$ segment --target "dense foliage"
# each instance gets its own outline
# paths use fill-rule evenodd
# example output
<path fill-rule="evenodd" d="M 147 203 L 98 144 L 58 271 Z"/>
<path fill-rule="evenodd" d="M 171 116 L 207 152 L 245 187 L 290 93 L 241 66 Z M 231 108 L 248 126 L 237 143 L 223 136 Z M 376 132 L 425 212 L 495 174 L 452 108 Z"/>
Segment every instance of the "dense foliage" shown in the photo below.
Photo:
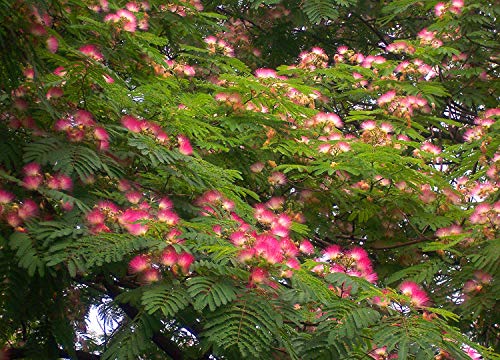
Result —
<path fill-rule="evenodd" d="M 500 133 L 498 99 L 498 4 L 492 1 L 254 0 L 224 1 L 0 0 L 0 350 L 0 359 L 157 359 L 243 359 L 495 359 L 500 348 L 499 266 L 500 250 Z M 99 335 L 91 331 L 87 317 L 97 308 L 104 328 Z"/>

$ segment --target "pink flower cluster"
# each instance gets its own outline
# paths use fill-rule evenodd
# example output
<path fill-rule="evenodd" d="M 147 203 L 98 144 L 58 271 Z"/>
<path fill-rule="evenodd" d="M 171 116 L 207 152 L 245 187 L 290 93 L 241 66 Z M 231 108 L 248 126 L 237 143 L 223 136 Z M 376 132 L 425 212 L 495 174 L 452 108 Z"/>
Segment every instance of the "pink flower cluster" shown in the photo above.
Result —
<path fill-rule="evenodd" d="M 441 238 L 444 237 L 453 236 L 462 234 L 463 230 L 461 226 L 455 224 L 448 227 L 446 227 L 438 229 L 435 233 L 436 236 Z"/>
<path fill-rule="evenodd" d="M 464 7 L 464 0 L 452 0 L 451 3 L 447 3 L 441 2 L 437 3 L 434 8 L 434 12 L 437 17 L 441 17 L 447 12 L 449 12 L 458 15 L 462 12 L 462 8 Z"/>
<path fill-rule="evenodd" d="M 391 124 L 387 123 L 382 123 L 378 124 L 375 120 L 366 120 L 360 125 L 362 132 L 360 138 L 363 142 L 371 144 L 375 146 L 384 146 L 392 144 L 391 133 L 393 132 L 393 128 Z"/>
<path fill-rule="evenodd" d="M 479 270 L 474 272 L 474 278 L 465 282 L 463 290 L 467 297 L 479 293 L 483 288 L 491 283 L 493 279 L 492 275 Z"/>
<path fill-rule="evenodd" d="M 185 17 L 191 13 L 193 13 L 194 10 L 198 11 L 202 11 L 204 9 L 203 5 L 200 0 L 180 0 L 177 4 L 173 4 L 171 3 L 166 6 L 167 10 L 178 15 L 182 17 Z M 163 4 L 162 8 L 166 7 Z"/>
<path fill-rule="evenodd" d="M 318 47 L 314 47 L 309 52 L 305 51 L 299 54 L 299 60 L 298 68 L 310 70 L 314 70 L 318 68 L 326 68 L 328 65 L 328 57 L 323 49 Z"/>
<path fill-rule="evenodd" d="M 473 224 L 490 224 L 498 226 L 500 225 L 500 200 L 492 204 L 484 202 L 481 203 L 476 206 L 473 213 L 469 218 L 469 221 Z"/>
<path fill-rule="evenodd" d="M 279 276 L 291 278 L 293 269 L 298 269 L 300 264 L 297 258 L 300 252 L 307 253 L 312 253 L 313 249 L 311 244 L 305 240 L 299 247 L 290 237 L 290 231 L 292 223 L 292 219 L 289 214 L 276 212 L 283 207 L 284 198 L 271 198 L 266 204 L 259 204 L 254 207 L 254 216 L 263 231 L 258 231 L 239 217 L 236 213 L 232 212 L 234 205 L 230 200 L 226 199 L 219 193 L 215 191 L 210 191 L 203 195 L 197 202 L 198 206 L 202 207 L 202 214 L 218 216 L 217 208 L 226 210 L 226 216 L 233 220 L 237 223 L 237 228 L 229 230 L 228 239 L 238 250 L 237 260 L 251 267 L 250 284 L 265 283 L 269 285 L 269 273 L 272 269 L 280 271 Z M 214 226 L 214 232 L 221 236 L 224 230 L 219 226 Z"/>
<path fill-rule="evenodd" d="M 17 228 L 18 232 L 23 230 L 19 228 L 23 223 L 23 222 L 34 217 L 38 216 L 40 209 L 38 204 L 33 199 L 24 199 L 19 201 L 15 201 L 15 195 L 7 190 L 0 188 L 0 220 L 5 221 L 10 227 Z"/>
<path fill-rule="evenodd" d="M 195 68 L 193 66 L 176 62 L 173 60 L 166 60 L 166 62 L 168 69 L 172 71 L 179 76 L 183 76 L 192 77 L 196 74 Z"/>
<path fill-rule="evenodd" d="M 73 182 L 71 178 L 67 175 L 62 173 L 48 174 L 49 173 L 43 174 L 40 164 L 33 162 L 28 164 L 23 167 L 23 173 L 24 175 L 22 183 L 23 187 L 29 190 L 36 190 L 43 185 L 50 189 L 57 190 L 62 190 L 71 191 L 73 187 Z"/>
<path fill-rule="evenodd" d="M 406 281 L 400 284 L 399 288 L 402 294 L 409 297 L 412 305 L 418 307 L 426 306 L 429 302 L 429 298 L 427 294 L 419 285 L 414 282 L 410 281 Z"/>
<path fill-rule="evenodd" d="M 387 348 L 385 345 L 384 347 L 376 348 L 369 353 L 368 355 L 372 358 L 376 360 L 381 360 L 398 359 L 398 354 L 394 352 L 389 353 L 387 352 Z"/>
<path fill-rule="evenodd" d="M 121 119 L 122 125 L 128 130 L 133 133 L 141 133 L 154 138 L 158 142 L 162 144 L 169 144 L 169 138 L 166 132 L 157 124 L 153 122 L 145 120 L 141 120 L 133 116 L 129 115 L 124 115 Z M 182 154 L 187 155 L 192 155 L 193 151 L 192 145 L 187 137 L 183 135 L 178 135 L 177 140 L 178 149 Z"/>
<path fill-rule="evenodd" d="M 378 98 L 377 103 L 382 107 L 386 107 L 389 112 L 393 113 L 393 115 L 407 119 L 409 122 L 415 111 L 416 110 L 426 113 L 429 113 L 431 109 L 428 105 L 428 101 L 420 96 L 396 96 L 395 90 L 391 90 Z"/>
<path fill-rule="evenodd" d="M 386 62 L 386 58 L 381 55 L 368 55 L 366 56 L 360 53 L 357 53 L 350 49 L 346 46 L 339 46 L 336 53 L 334 56 L 335 63 L 340 63 L 346 61 L 352 63 L 350 64 L 358 65 L 365 68 L 370 68 L 374 65 L 382 64 Z M 361 74 L 354 75 L 355 77 L 359 77 Z"/>
<path fill-rule="evenodd" d="M 59 45 L 57 37 L 53 35 L 48 36 L 48 29 L 52 27 L 53 21 L 51 15 L 47 12 L 38 8 L 33 6 L 31 9 L 32 13 L 30 17 L 29 32 L 36 37 L 41 38 L 45 38 L 46 45 L 48 50 L 53 53 L 56 53 Z"/>
<path fill-rule="evenodd" d="M 161 277 L 161 271 L 171 271 L 176 275 L 180 273 L 185 275 L 189 274 L 190 268 L 195 259 L 195 258 L 191 253 L 183 252 L 178 253 L 173 247 L 169 246 L 159 254 L 153 255 L 146 255 L 144 254 L 138 255 L 131 259 L 129 263 L 129 272 L 132 274 L 138 274 L 141 282 L 148 283 L 159 281 Z"/>
<path fill-rule="evenodd" d="M 370 282 L 375 283 L 377 280 L 377 275 L 373 268 L 372 262 L 369 258 L 368 253 L 362 247 L 353 247 L 351 250 L 343 249 L 338 245 L 330 245 L 322 251 L 322 257 L 317 259 L 317 261 L 322 262 L 313 268 L 313 272 L 323 276 L 329 273 L 344 273 L 351 276 L 363 278 Z M 345 294 L 348 294 L 349 290 L 343 289 Z"/>
<path fill-rule="evenodd" d="M 109 135 L 105 129 L 97 124 L 92 114 L 86 110 L 76 110 L 74 113 L 67 116 L 56 121 L 54 127 L 56 131 L 65 132 L 69 141 L 74 142 L 79 142 L 87 139 L 91 139 L 97 142 L 99 150 L 107 150 L 109 147 Z"/>
<path fill-rule="evenodd" d="M 476 126 L 470 128 L 466 130 L 463 136 L 466 142 L 472 142 L 476 140 L 482 139 L 486 134 L 488 130 L 496 121 L 494 117 L 500 117 L 500 108 L 494 108 L 488 110 L 484 113 L 483 117 L 476 118 L 474 122 Z"/>
<path fill-rule="evenodd" d="M 234 55 L 234 49 L 224 40 L 216 38 L 218 37 L 213 36 L 209 36 L 204 40 L 210 53 L 214 54 L 219 53 L 229 57 L 233 57 Z"/>
<path fill-rule="evenodd" d="M 388 52 L 400 54 L 398 53 L 405 53 L 412 54 L 415 52 L 415 48 L 411 45 L 404 41 L 398 41 L 388 45 L 385 49 Z"/>
<path fill-rule="evenodd" d="M 428 28 L 423 28 L 417 35 L 420 40 L 421 44 L 428 44 L 435 48 L 437 48 L 443 45 L 442 41 L 436 38 L 436 31 L 430 31 L 426 29 Z"/>
<path fill-rule="evenodd" d="M 119 231 L 122 229 L 135 236 L 141 236 L 146 234 L 153 223 L 164 233 L 165 239 L 173 243 L 178 242 L 177 237 L 180 233 L 175 227 L 178 223 L 180 219 L 173 209 L 173 204 L 171 200 L 165 197 L 155 201 L 149 201 L 143 200 L 143 194 L 136 190 L 126 181 L 121 181 L 119 187 L 125 191 L 125 198 L 132 204 L 124 209 L 120 208 L 117 204 L 107 200 L 99 201 L 96 205 L 86 216 L 87 223 L 89 224 L 91 233 L 96 234 L 102 232 L 108 232 Z"/>
<path fill-rule="evenodd" d="M 149 26 L 148 21 L 148 15 L 146 12 L 150 10 L 150 4 L 146 1 L 139 2 L 133 1 L 126 3 L 125 8 L 118 9 L 115 13 L 108 13 L 104 18 L 105 22 L 116 24 L 120 30 L 122 29 L 127 32 L 134 32 L 138 29 L 143 30 L 148 30 Z M 109 12 L 109 5 L 107 0 L 99 0 L 99 4 L 90 5 L 89 8 L 96 12 Z M 140 13 L 142 9 L 143 13 Z"/>
<path fill-rule="evenodd" d="M 102 61 L 104 60 L 104 56 L 100 51 L 96 45 L 92 44 L 87 44 L 80 47 L 79 50 L 81 53 L 96 61 Z"/>
<path fill-rule="evenodd" d="M 137 28 L 137 19 L 135 15 L 130 11 L 126 9 L 119 9 L 116 13 L 112 13 L 108 14 L 104 17 L 104 22 L 111 22 L 117 24 L 124 30 L 128 32 L 135 32 Z"/>

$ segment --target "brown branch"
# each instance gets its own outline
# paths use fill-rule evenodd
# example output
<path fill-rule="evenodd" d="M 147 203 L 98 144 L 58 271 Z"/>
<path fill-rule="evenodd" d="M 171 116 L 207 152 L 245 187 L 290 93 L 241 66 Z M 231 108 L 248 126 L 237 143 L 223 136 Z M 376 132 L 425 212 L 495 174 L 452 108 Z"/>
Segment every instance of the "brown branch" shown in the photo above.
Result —
<path fill-rule="evenodd" d="M 379 250 L 392 249 L 411 245 L 423 242 L 432 240 L 432 239 L 424 237 L 422 238 L 415 239 L 405 242 L 400 242 L 392 244 L 386 244 L 379 242 L 375 242 L 371 244 L 370 248 L 377 250 Z"/>

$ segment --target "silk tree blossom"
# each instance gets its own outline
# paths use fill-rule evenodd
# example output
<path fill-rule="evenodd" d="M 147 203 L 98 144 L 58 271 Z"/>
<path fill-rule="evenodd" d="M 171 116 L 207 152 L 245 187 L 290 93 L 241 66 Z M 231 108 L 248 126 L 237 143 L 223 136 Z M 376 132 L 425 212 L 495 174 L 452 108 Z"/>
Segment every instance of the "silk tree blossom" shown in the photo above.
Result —
<path fill-rule="evenodd" d="M 6 190 L 2 189 L 0 189 L 0 204 L 8 204 L 12 202 L 15 198 L 15 195 L 12 193 Z"/>
<path fill-rule="evenodd" d="M 328 259 L 333 260 L 334 260 L 342 256 L 343 255 L 341 247 L 338 245 L 330 245 L 323 251 L 323 255 L 327 257 Z"/>
<path fill-rule="evenodd" d="M 268 182 L 272 185 L 274 185 L 279 186 L 284 185 L 287 183 L 287 179 L 285 174 L 281 172 L 277 171 L 274 171 L 268 178 Z"/>
<path fill-rule="evenodd" d="M 314 247 L 311 242 L 307 240 L 302 240 L 299 247 L 300 252 L 301 252 L 307 255 L 310 255 L 314 253 Z"/>
<path fill-rule="evenodd" d="M 462 349 L 472 360 L 479 360 L 483 358 L 478 351 L 471 347 L 467 345 L 464 345 Z"/>
<path fill-rule="evenodd" d="M 103 61 L 104 57 L 102 53 L 98 50 L 97 46 L 93 44 L 86 44 L 88 45 L 81 46 L 79 49 L 80 52 L 89 57 L 97 61 Z"/>
<path fill-rule="evenodd" d="M 278 78 L 278 75 L 276 71 L 272 69 L 264 68 L 260 68 L 255 71 L 255 76 L 258 78 Z"/>
<path fill-rule="evenodd" d="M 58 39 L 54 36 L 49 36 L 46 41 L 47 45 L 47 49 L 52 53 L 56 53 L 58 49 L 59 45 Z"/>
<path fill-rule="evenodd" d="M 177 262 L 177 264 L 180 268 L 182 273 L 186 275 L 190 272 L 190 268 L 195 259 L 195 257 L 191 254 L 187 252 L 183 252 L 178 255 Z"/>
<path fill-rule="evenodd" d="M 170 246 L 164 250 L 162 252 L 160 256 L 160 262 L 162 265 L 170 267 L 177 263 L 178 257 L 178 255 L 174 248 Z"/>
<path fill-rule="evenodd" d="M 140 273 L 140 282 L 148 284 L 159 281 L 160 279 L 160 274 L 158 270 L 158 269 L 153 268 L 149 268 Z"/>
<path fill-rule="evenodd" d="M 392 102 L 392 101 L 396 96 L 396 91 L 394 90 L 390 90 L 379 97 L 377 101 L 378 105 L 381 106 L 388 103 Z"/>
<path fill-rule="evenodd" d="M 189 156 L 193 154 L 193 149 L 191 144 L 189 140 L 186 136 L 182 135 L 178 135 L 177 139 L 178 139 L 179 148 L 179 152 L 180 152 L 184 155 Z"/>
<path fill-rule="evenodd" d="M 426 142 L 424 143 L 423 143 L 420 149 L 421 150 L 430 153 L 434 155 L 439 155 L 441 152 L 441 148 L 438 146 L 430 142 Z"/>
<path fill-rule="evenodd" d="M 25 165 L 22 170 L 25 176 L 41 176 L 41 165 L 35 162 L 32 162 Z"/>
<path fill-rule="evenodd" d="M 63 96 L 64 94 L 63 90 L 59 87 L 52 87 L 47 91 L 46 95 L 46 99 L 49 100 L 53 99 L 57 99 Z"/>
<path fill-rule="evenodd" d="M 129 272 L 132 274 L 136 274 L 144 271 L 149 268 L 150 268 L 150 259 L 145 255 L 138 255 L 136 256 L 130 260 L 129 265 Z"/>
<path fill-rule="evenodd" d="M 135 32 L 137 27 L 137 19 L 133 12 L 126 9 L 119 9 L 116 13 L 112 13 L 108 14 L 104 17 L 104 21 L 119 24 L 125 31 L 130 32 Z"/>
<path fill-rule="evenodd" d="M 403 295 L 410 296 L 411 302 L 414 306 L 419 307 L 425 306 L 429 303 L 429 298 L 426 293 L 419 285 L 414 282 L 410 281 L 404 281 L 399 287 L 399 288 Z"/>
<path fill-rule="evenodd" d="M 164 222 L 169 226 L 173 226 L 177 225 L 180 219 L 178 215 L 174 212 L 172 210 L 166 209 L 160 209 L 158 212 L 157 216 L 159 221 Z"/>
<path fill-rule="evenodd" d="M 30 199 L 26 199 L 24 200 L 23 200 L 21 205 L 18 210 L 18 215 L 22 220 L 26 220 L 33 217 L 37 216 L 39 212 L 39 206 L 34 200 Z"/>

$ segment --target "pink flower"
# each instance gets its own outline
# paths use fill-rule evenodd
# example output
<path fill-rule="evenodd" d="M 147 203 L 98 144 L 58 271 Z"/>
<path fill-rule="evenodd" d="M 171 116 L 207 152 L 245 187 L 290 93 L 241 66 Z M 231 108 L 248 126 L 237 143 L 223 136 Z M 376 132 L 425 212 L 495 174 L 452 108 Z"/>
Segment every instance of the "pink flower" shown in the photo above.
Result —
<path fill-rule="evenodd" d="M 361 128 L 364 130 L 372 130 L 376 128 L 376 122 L 372 120 L 366 120 L 361 124 Z"/>
<path fill-rule="evenodd" d="M 298 270 L 300 269 L 300 265 L 299 261 L 295 258 L 291 258 L 287 260 L 286 265 L 291 268 L 294 269 Z"/>
<path fill-rule="evenodd" d="M 257 267 L 252 270 L 250 276 L 250 282 L 251 284 L 262 283 L 268 278 L 268 272 L 264 269 Z"/>
<path fill-rule="evenodd" d="M 95 225 L 99 224 L 103 224 L 105 220 L 105 215 L 98 209 L 93 209 L 93 210 L 88 213 L 87 212 L 86 219 L 90 224 Z"/>
<path fill-rule="evenodd" d="M 80 109 L 75 112 L 74 116 L 75 122 L 79 125 L 87 126 L 91 126 L 95 125 L 95 120 L 94 122 L 93 115 L 89 111 Z"/>
<path fill-rule="evenodd" d="M 443 14 L 445 10 L 446 4 L 442 2 L 440 2 L 435 5 L 434 10 L 435 15 L 439 17 Z"/>
<path fill-rule="evenodd" d="M 273 224 L 272 228 L 271 226 L 271 231 L 273 235 L 281 237 L 287 237 L 289 234 L 289 229 L 279 224 Z"/>
<path fill-rule="evenodd" d="M 59 98 L 63 96 L 63 90 L 59 87 L 52 87 L 47 91 L 46 96 L 47 100 L 49 100 L 53 98 Z"/>
<path fill-rule="evenodd" d="M 110 201 L 104 200 L 103 201 L 99 201 L 97 204 L 97 208 L 101 210 L 109 213 L 114 215 L 120 211 L 120 208 L 114 203 Z"/>
<path fill-rule="evenodd" d="M 158 212 L 158 217 L 159 221 L 164 222 L 168 225 L 172 226 L 176 225 L 179 221 L 179 219 L 180 219 L 178 215 L 172 211 L 167 209 L 160 209 Z"/>
<path fill-rule="evenodd" d="M 258 78 L 277 78 L 278 76 L 275 70 L 271 69 L 264 68 L 260 68 L 255 71 L 255 76 Z"/>
<path fill-rule="evenodd" d="M 136 191 L 130 191 L 125 194 L 125 196 L 130 203 L 134 204 L 138 204 L 142 198 L 142 194 L 140 192 Z"/>
<path fill-rule="evenodd" d="M 268 178 L 268 182 L 272 185 L 282 185 L 286 184 L 287 180 L 287 179 L 284 173 L 276 171 L 275 170 Z"/>
<path fill-rule="evenodd" d="M 264 163 L 260 162 L 256 162 L 258 163 L 255 163 L 250 166 L 250 170 L 254 173 L 259 173 L 263 170 L 265 166 Z"/>
<path fill-rule="evenodd" d="M 52 53 L 56 53 L 58 49 L 59 44 L 57 38 L 54 36 L 50 36 L 46 41 L 48 50 Z"/>
<path fill-rule="evenodd" d="M 71 178 L 67 175 L 63 174 L 56 174 L 54 177 L 56 178 L 59 184 L 59 189 L 64 190 L 68 190 L 68 191 L 72 190 L 73 186 L 73 182 Z"/>
<path fill-rule="evenodd" d="M 134 133 L 140 133 L 142 130 L 141 126 L 143 122 L 139 120 L 134 117 L 129 115 L 126 115 L 121 118 L 121 121 L 122 125 L 130 131 Z"/>
<path fill-rule="evenodd" d="M 9 212 L 5 217 L 7 224 L 14 228 L 22 224 L 22 219 L 18 216 L 17 212 Z"/>
<path fill-rule="evenodd" d="M 176 263 L 177 263 L 178 258 L 178 254 L 176 252 L 174 248 L 171 247 L 164 249 L 160 257 L 160 261 L 162 265 L 168 266 L 172 266 Z"/>
<path fill-rule="evenodd" d="M 119 217 L 119 220 L 120 224 L 134 223 L 134 222 L 142 220 L 146 220 L 150 218 L 149 213 L 143 210 L 130 209 L 126 209 Z"/>
<path fill-rule="evenodd" d="M 166 197 L 164 197 L 160 199 L 158 205 L 160 210 L 161 209 L 166 209 L 164 210 L 172 209 L 173 207 L 173 201 Z"/>
<path fill-rule="evenodd" d="M 395 97 L 396 95 L 396 91 L 394 90 L 390 90 L 382 95 L 378 98 L 377 102 L 380 106 L 391 102 Z"/>
<path fill-rule="evenodd" d="M 94 128 L 94 136 L 97 140 L 104 141 L 109 141 L 109 135 L 106 130 L 102 127 L 98 127 L 100 126 Z"/>
<path fill-rule="evenodd" d="M 405 281 L 399 287 L 402 293 L 407 296 L 411 298 L 411 302 L 413 305 L 418 307 L 423 306 L 428 303 L 429 299 L 425 291 L 417 284 L 413 282 L 409 281 Z"/>
<path fill-rule="evenodd" d="M 346 255 L 351 258 L 357 261 L 359 261 L 363 259 L 368 259 L 368 253 L 363 248 L 359 247 L 355 247 L 349 251 L 348 252 Z"/>
<path fill-rule="evenodd" d="M 2 189 L 0 189 L 0 204 L 7 204 L 13 201 L 15 198 L 14 194 Z"/>
<path fill-rule="evenodd" d="M 35 190 L 39 188 L 43 181 L 43 180 L 42 176 L 28 176 L 24 177 L 22 185 L 23 187 L 29 190 Z"/>
<path fill-rule="evenodd" d="M 337 259 L 338 258 L 342 255 L 342 251 L 340 246 L 338 245 L 329 245 L 323 252 L 323 253 L 328 259 L 333 260 Z"/>
<path fill-rule="evenodd" d="M 180 267 L 183 274 L 187 274 L 189 273 L 189 269 L 192 263 L 194 262 L 195 258 L 192 254 L 185 252 L 182 253 L 178 255 L 177 263 Z"/>
<path fill-rule="evenodd" d="M 135 13 L 136 12 L 138 12 L 140 8 L 139 6 L 140 5 L 135 2 L 128 2 L 125 6 L 127 10 L 128 10 Z"/>
<path fill-rule="evenodd" d="M 178 137 L 179 151 L 184 155 L 189 156 L 193 154 L 193 149 L 189 140 L 186 136 L 182 135 L 179 135 Z"/>
<path fill-rule="evenodd" d="M 236 231 L 229 236 L 229 240 L 236 246 L 242 246 L 245 244 L 246 240 L 246 234 L 242 231 Z"/>
<path fill-rule="evenodd" d="M 309 255 L 313 253 L 314 252 L 314 248 L 312 244 L 308 240 L 304 240 L 300 243 L 299 250 L 303 253 Z"/>
<path fill-rule="evenodd" d="M 471 359 L 476 360 L 482 359 L 482 356 L 474 349 L 466 345 L 463 348 L 464 351 Z"/>
<path fill-rule="evenodd" d="M 157 269 L 151 268 L 144 270 L 141 275 L 140 280 L 145 283 L 150 283 L 155 282 L 160 280 L 160 275 Z"/>
<path fill-rule="evenodd" d="M 131 12 L 125 9 L 119 9 L 116 14 L 123 23 L 123 29 L 126 31 L 131 32 L 135 32 L 137 25 L 137 20 L 134 14 Z"/>
<path fill-rule="evenodd" d="M 237 256 L 238 261 L 244 263 L 248 262 L 253 259 L 255 255 L 255 250 L 252 248 L 248 248 L 250 249 L 244 249 L 239 252 Z"/>
<path fill-rule="evenodd" d="M 89 44 L 83 46 L 79 48 L 79 51 L 85 55 L 97 61 L 101 61 L 104 60 L 104 56 L 102 54 L 95 45 L 91 44 Z"/>
<path fill-rule="evenodd" d="M 36 176 L 41 175 L 41 168 L 40 164 L 33 162 L 32 163 L 26 164 L 23 168 L 23 173 L 27 176 Z"/>
<path fill-rule="evenodd" d="M 441 153 L 441 149 L 440 147 L 429 142 L 425 142 L 421 147 L 420 150 L 428 152 L 434 155 L 437 155 Z"/>
<path fill-rule="evenodd" d="M 346 46 L 339 46 L 337 49 L 338 54 L 343 55 L 348 52 L 348 47 Z"/>
<path fill-rule="evenodd" d="M 136 223 L 128 223 L 124 225 L 124 227 L 131 235 L 140 236 L 144 235 L 146 234 L 148 230 L 148 226 L 146 224 Z"/>
<path fill-rule="evenodd" d="M 150 265 L 148 257 L 144 255 L 138 255 L 131 259 L 129 263 L 129 272 L 133 274 L 139 273 L 144 271 L 150 267 Z"/>
<path fill-rule="evenodd" d="M 25 199 L 22 204 L 18 211 L 18 214 L 21 219 L 25 220 L 29 218 L 33 217 L 37 215 L 39 211 L 39 207 L 37 203 L 34 201 L 30 199 Z"/>

